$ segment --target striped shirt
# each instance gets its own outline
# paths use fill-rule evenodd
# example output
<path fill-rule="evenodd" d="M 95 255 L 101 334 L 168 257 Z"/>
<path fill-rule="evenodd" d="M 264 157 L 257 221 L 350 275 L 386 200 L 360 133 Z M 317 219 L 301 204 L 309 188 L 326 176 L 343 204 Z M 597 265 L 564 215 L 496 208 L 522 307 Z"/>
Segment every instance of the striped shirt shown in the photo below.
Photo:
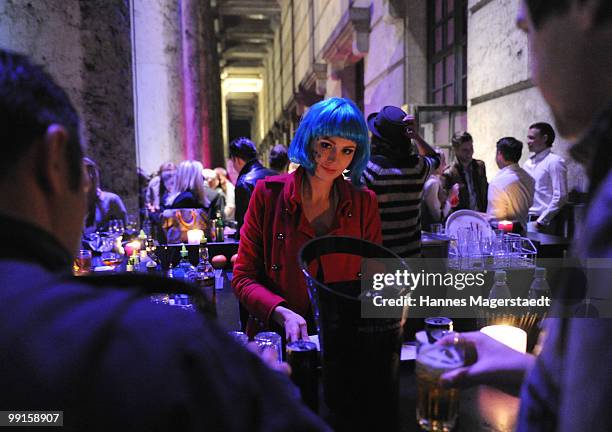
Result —
<path fill-rule="evenodd" d="M 419 257 L 421 253 L 421 203 L 423 196 L 423 186 L 431 171 L 438 166 L 439 160 L 435 157 L 426 157 L 416 156 L 401 160 L 392 160 L 382 155 L 374 155 L 368 163 L 363 175 L 363 181 L 377 196 L 382 225 L 383 245 L 397 254 L 401 257 Z"/>

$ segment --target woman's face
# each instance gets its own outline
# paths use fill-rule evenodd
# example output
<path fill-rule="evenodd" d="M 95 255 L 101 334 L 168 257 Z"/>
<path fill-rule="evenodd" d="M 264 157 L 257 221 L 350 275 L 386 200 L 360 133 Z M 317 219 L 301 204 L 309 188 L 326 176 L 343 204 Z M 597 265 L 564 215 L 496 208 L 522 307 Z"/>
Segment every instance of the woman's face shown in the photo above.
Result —
<path fill-rule="evenodd" d="M 345 138 L 339 137 L 321 137 L 313 141 L 312 147 L 315 166 L 314 176 L 326 181 L 333 181 L 343 173 L 352 162 L 356 148 L 356 143 Z"/>
<path fill-rule="evenodd" d="M 174 169 L 166 169 L 168 170 L 163 170 L 161 173 L 161 180 L 168 190 L 172 190 L 174 186 L 176 170 Z"/>

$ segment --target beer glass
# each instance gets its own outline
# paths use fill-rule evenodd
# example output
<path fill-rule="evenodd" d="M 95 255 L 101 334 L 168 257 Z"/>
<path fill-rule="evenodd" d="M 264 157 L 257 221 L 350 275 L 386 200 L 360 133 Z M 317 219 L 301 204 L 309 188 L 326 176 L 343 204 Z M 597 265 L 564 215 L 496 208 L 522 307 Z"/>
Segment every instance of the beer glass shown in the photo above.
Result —
<path fill-rule="evenodd" d="M 74 261 L 74 265 L 73 267 L 74 273 L 78 275 L 85 274 L 90 272 L 92 268 L 92 252 L 88 250 L 80 250 L 77 255 Z"/>
<path fill-rule="evenodd" d="M 457 344 L 451 345 L 441 345 L 431 344 L 422 347 L 417 357 L 415 369 L 417 388 L 417 420 L 421 428 L 428 431 L 439 432 L 446 432 L 451 431 L 455 424 L 459 408 L 459 390 L 455 388 L 444 388 L 439 384 L 439 379 L 442 374 L 453 369 L 463 366 L 464 362 L 463 352 Z"/>

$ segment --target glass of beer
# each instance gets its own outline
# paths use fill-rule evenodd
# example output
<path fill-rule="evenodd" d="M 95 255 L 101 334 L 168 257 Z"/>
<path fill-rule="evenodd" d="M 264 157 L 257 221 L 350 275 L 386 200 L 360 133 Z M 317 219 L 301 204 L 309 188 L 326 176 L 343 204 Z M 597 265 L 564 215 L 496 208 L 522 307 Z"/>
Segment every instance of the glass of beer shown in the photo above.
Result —
<path fill-rule="evenodd" d="M 77 255 L 74 261 L 74 266 L 73 270 L 76 275 L 86 274 L 90 272 L 92 268 L 92 252 L 88 250 L 80 250 Z"/>
<path fill-rule="evenodd" d="M 457 418 L 459 406 L 459 390 L 455 388 L 443 388 L 439 382 L 440 376 L 447 371 L 463 366 L 464 362 L 463 351 L 456 345 L 442 345 L 430 344 L 422 347 L 417 355 L 415 370 L 417 386 L 417 420 L 421 428 L 427 431 L 442 432 L 451 431 L 455 424 Z"/>

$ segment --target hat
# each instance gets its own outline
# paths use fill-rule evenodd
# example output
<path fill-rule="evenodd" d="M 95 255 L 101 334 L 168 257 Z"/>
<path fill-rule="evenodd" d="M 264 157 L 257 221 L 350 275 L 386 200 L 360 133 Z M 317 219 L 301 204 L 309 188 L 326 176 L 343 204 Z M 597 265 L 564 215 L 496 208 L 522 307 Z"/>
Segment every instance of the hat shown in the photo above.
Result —
<path fill-rule="evenodd" d="M 368 127 L 372 134 L 385 141 L 392 143 L 400 141 L 400 142 L 408 140 L 405 134 L 406 124 L 403 120 L 407 114 L 400 108 L 393 106 L 384 106 L 379 113 L 373 113 L 368 116 L 367 121 Z"/>

